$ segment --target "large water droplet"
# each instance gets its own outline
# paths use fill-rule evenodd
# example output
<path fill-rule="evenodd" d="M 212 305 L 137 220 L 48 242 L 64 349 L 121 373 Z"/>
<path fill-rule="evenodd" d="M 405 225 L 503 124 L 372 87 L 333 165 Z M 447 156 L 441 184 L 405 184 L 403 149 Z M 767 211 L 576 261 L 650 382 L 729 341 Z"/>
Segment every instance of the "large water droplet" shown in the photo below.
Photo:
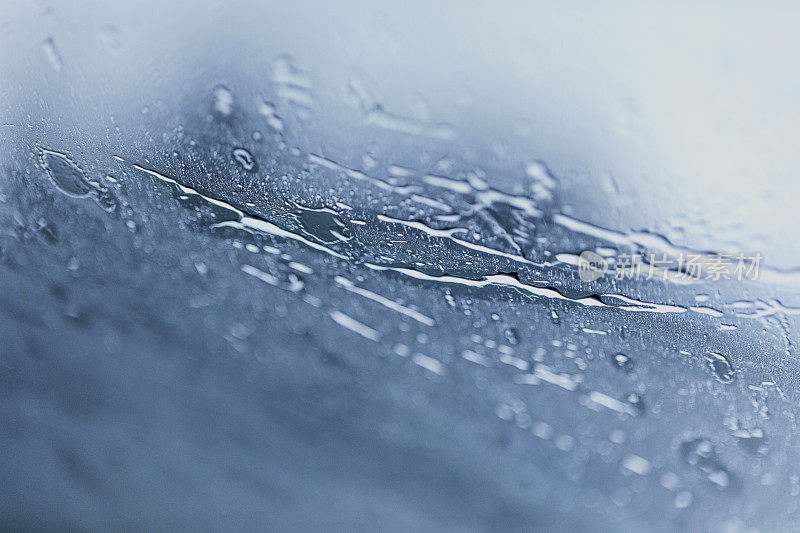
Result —
<path fill-rule="evenodd" d="M 295 214 L 303 228 L 302 232 L 320 242 L 328 244 L 337 242 L 350 240 L 349 231 L 337 212 L 328 208 L 311 208 L 299 206 L 299 211 Z"/>
<path fill-rule="evenodd" d="M 719 382 L 727 384 L 734 381 L 736 372 L 728 358 L 722 354 L 714 352 L 707 352 L 706 357 L 707 362 L 715 377 Z"/>
<path fill-rule="evenodd" d="M 49 150 L 43 150 L 41 158 L 51 180 L 58 189 L 63 193 L 69 196 L 76 197 L 87 197 L 95 188 L 89 181 L 84 171 L 69 159 L 65 154 Z"/>
<path fill-rule="evenodd" d="M 258 166 L 255 157 L 247 150 L 243 148 L 235 148 L 232 153 L 234 158 L 246 171 L 250 172 L 254 172 L 258 170 Z"/>

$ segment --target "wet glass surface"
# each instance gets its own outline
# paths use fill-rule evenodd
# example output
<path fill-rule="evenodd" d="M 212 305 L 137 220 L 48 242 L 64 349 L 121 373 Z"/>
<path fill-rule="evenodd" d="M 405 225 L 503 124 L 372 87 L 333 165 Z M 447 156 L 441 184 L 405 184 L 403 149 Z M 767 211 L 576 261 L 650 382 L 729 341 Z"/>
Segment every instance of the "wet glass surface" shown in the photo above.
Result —
<path fill-rule="evenodd" d="M 0 29 L 0 510 L 3 523 L 18 529 L 405 530 L 709 531 L 792 530 L 797 520 L 800 479 L 797 342 L 800 293 L 798 156 L 800 79 L 793 70 L 797 9 L 756 4 L 652 7 L 623 2 L 591 7 L 513 4 L 505 8 L 454 3 L 389 5 L 308 2 L 287 4 L 37 3 L 19 7 L 6 1 Z"/>

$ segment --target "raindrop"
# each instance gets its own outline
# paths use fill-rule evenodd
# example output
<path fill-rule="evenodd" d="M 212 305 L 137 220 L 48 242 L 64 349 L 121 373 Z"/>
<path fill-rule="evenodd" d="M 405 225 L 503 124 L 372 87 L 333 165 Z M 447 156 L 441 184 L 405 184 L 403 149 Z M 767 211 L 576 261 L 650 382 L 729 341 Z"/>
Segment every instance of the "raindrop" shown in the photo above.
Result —
<path fill-rule="evenodd" d="M 519 344 L 520 340 L 518 330 L 510 327 L 505 329 L 504 334 L 509 344 L 513 346 Z"/>
<path fill-rule="evenodd" d="M 50 36 L 42 42 L 42 48 L 46 56 L 52 67 L 56 72 L 60 71 L 63 65 L 63 61 L 60 54 L 57 49 L 54 40 Z"/>
<path fill-rule="evenodd" d="M 41 158 L 45 168 L 51 180 L 60 192 L 72 197 L 87 197 L 95 188 L 89 181 L 84 171 L 69 159 L 66 154 L 61 153 L 49 150 L 43 150 Z"/>
<path fill-rule="evenodd" d="M 526 172 L 531 181 L 530 185 L 531 191 L 535 199 L 540 201 L 552 199 L 552 190 L 556 187 L 556 182 L 546 164 L 540 160 L 536 160 L 527 165 Z"/>
<path fill-rule="evenodd" d="M 698 469 L 705 474 L 709 480 L 722 488 L 729 487 L 731 480 L 731 475 L 728 471 L 720 462 L 714 444 L 709 440 L 705 438 L 696 438 L 681 443 L 680 452 L 682 457 L 686 463 Z"/>
<path fill-rule="evenodd" d="M 219 115 L 226 118 L 231 115 L 234 105 L 234 97 L 232 91 L 224 85 L 216 85 L 213 90 L 213 111 Z"/>
<path fill-rule="evenodd" d="M 303 227 L 303 233 L 315 239 L 320 242 L 328 244 L 336 242 L 346 241 L 350 239 L 349 231 L 337 212 L 328 208 L 311 208 L 299 206 L 299 212 L 295 215 Z"/>
<path fill-rule="evenodd" d="M 100 38 L 107 50 L 112 53 L 118 53 L 122 48 L 121 40 L 120 40 L 118 27 L 109 23 L 103 27 L 100 33 Z"/>
<path fill-rule="evenodd" d="M 675 496 L 674 503 L 675 507 L 679 509 L 683 509 L 691 505 L 693 498 L 691 492 L 687 491 L 682 491 Z"/>
<path fill-rule="evenodd" d="M 255 101 L 257 111 L 266 118 L 268 125 L 276 131 L 283 131 L 284 127 L 283 120 L 276 114 L 276 106 L 272 103 L 267 101 L 262 98 L 257 98 Z"/>
<path fill-rule="evenodd" d="M 250 172 L 254 172 L 258 170 L 258 165 L 253 155 L 247 150 L 243 148 L 239 147 L 233 150 L 232 154 L 234 158 L 246 171 Z"/>
<path fill-rule="evenodd" d="M 741 428 L 734 430 L 733 434 L 739 441 L 740 445 L 750 453 L 754 454 L 765 453 L 767 448 L 766 435 L 762 428 L 756 428 L 749 430 Z"/>
<path fill-rule="evenodd" d="M 716 379 L 721 383 L 727 384 L 734 381 L 736 372 L 728 358 L 722 354 L 714 352 L 707 352 L 705 357 L 708 363 L 709 367 L 712 371 Z"/>
<path fill-rule="evenodd" d="M 635 392 L 631 392 L 624 398 L 627 402 L 635 412 L 637 416 L 641 416 L 645 414 L 646 410 L 645 404 L 641 396 Z"/>
<path fill-rule="evenodd" d="M 610 359 L 612 363 L 615 367 L 628 373 L 632 371 L 634 366 L 631 358 L 627 355 L 623 353 L 615 353 Z"/>

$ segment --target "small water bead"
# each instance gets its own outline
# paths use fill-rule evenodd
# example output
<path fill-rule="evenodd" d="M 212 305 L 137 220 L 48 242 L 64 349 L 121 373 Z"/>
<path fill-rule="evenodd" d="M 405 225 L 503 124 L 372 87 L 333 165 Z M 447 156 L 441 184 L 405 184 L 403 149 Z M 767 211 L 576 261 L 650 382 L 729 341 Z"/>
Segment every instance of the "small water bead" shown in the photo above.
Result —
<path fill-rule="evenodd" d="M 632 371 L 634 366 L 632 359 L 627 355 L 623 353 L 617 353 L 612 355 L 610 359 L 612 363 L 615 367 L 628 373 Z"/>
<path fill-rule="evenodd" d="M 625 398 L 626 402 L 633 408 L 637 416 L 643 416 L 646 412 L 646 407 L 643 398 L 638 394 L 634 392 L 630 392 Z"/>

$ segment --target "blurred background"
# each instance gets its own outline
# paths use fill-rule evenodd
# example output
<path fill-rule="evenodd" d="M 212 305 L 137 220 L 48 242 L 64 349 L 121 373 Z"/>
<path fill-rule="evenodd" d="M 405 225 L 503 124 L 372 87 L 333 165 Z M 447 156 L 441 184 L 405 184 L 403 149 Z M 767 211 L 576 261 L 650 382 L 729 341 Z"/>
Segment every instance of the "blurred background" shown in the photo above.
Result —
<path fill-rule="evenodd" d="M 798 9 L 789 3 L 458 3 L 171 3 L 34 2 L 20 5 L 5 1 L 0 26 L 0 489 L 0 520 L 9 530 L 321 530 L 791 531 L 800 495 L 796 350 L 800 301 L 798 140 L 800 136 L 799 78 L 793 69 Z M 615 264 L 629 254 L 762 254 L 758 279 L 706 279 L 668 268 L 662 276 L 580 278 L 576 258 L 587 249 Z"/>

